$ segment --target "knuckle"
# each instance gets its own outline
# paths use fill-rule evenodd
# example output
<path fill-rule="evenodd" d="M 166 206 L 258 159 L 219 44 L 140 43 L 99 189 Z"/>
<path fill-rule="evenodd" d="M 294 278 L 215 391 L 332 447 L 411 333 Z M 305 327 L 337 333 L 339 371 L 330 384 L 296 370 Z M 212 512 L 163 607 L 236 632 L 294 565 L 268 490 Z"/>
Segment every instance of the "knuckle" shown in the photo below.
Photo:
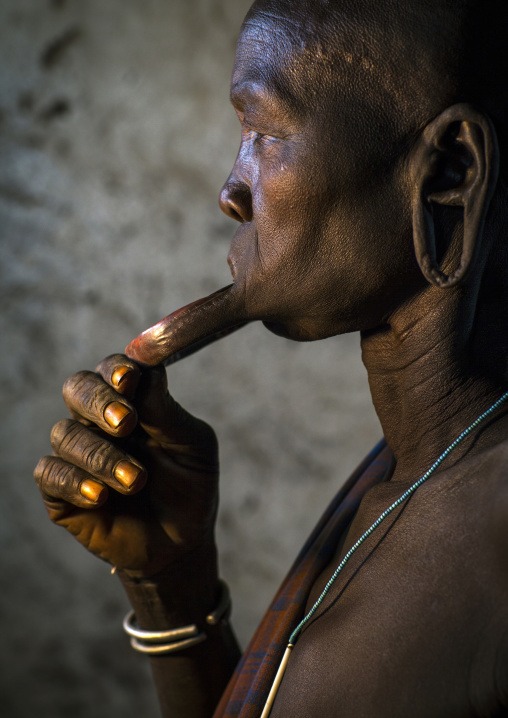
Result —
<path fill-rule="evenodd" d="M 34 470 L 34 478 L 37 484 L 40 486 L 46 481 L 47 475 L 48 466 L 52 458 L 48 456 L 43 456 L 38 462 Z"/>
<path fill-rule="evenodd" d="M 109 388 L 105 386 L 99 386 L 95 388 L 95 390 L 90 392 L 89 399 L 89 405 L 94 413 L 99 413 L 102 415 L 105 403 L 110 403 L 113 399 L 110 393 Z"/>
<path fill-rule="evenodd" d="M 44 456 L 39 462 L 34 473 L 35 480 L 41 490 L 49 495 L 56 496 L 62 496 L 68 492 L 69 479 L 72 483 L 72 467 L 68 465 L 61 460 L 54 457 Z"/>
<path fill-rule="evenodd" d="M 98 412 L 101 413 L 103 404 L 112 400 L 111 389 L 102 379 L 98 374 L 88 371 L 81 371 L 69 378 L 64 385 L 64 397 L 70 406 L 79 410 L 89 417 L 94 417 Z"/>
<path fill-rule="evenodd" d="M 58 474 L 59 465 L 53 460 L 49 459 L 45 463 L 42 473 L 41 478 L 42 483 L 49 486 L 54 483 L 55 476 Z"/>
<path fill-rule="evenodd" d="M 70 464 L 74 464 L 93 474 L 100 475 L 109 467 L 111 452 L 115 450 L 112 445 L 106 442 L 98 435 L 90 431 L 79 422 L 74 420 L 66 419 L 54 426 L 52 433 L 52 446 L 62 459 Z"/>
<path fill-rule="evenodd" d="M 82 440 L 85 429 L 80 422 L 73 420 L 64 420 L 58 424 L 66 422 L 65 426 L 60 428 L 57 424 L 54 428 L 56 436 L 55 446 L 52 444 L 54 450 L 65 458 L 75 457 L 78 458 L 82 452 L 82 448 L 80 444 Z"/>
<path fill-rule="evenodd" d="M 61 420 L 54 425 L 51 431 L 50 436 L 50 441 L 52 448 L 56 451 L 60 450 L 61 445 L 65 438 L 69 433 L 76 422 L 74 420 L 65 418 Z"/>
<path fill-rule="evenodd" d="M 69 396 L 79 391 L 84 382 L 86 382 L 91 372 L 86 370 L 82 370 L 70 376 L 64 383 L 63 387 L 63 391 L 64 397 Z"/>
<path fill-rule="evenodd" d="M 66 494 L 68 485 L 70 470 L 69 472 L 68 467 L 62 464 L 58 464 L 53 471 L 53 488 L 56 489 L 58 494 L 61 495 Z"/>
<path fill-rule="evenodd" d="M 81 371 L 68 378 L 63 387 L 63 396 L 66 403 L 69 408 L 77 410 L 79 412 L 86 412 L 89 408 L 95 394 L 98 377 L 94 373 L 87 371 Z"/>
<path fill-rule="evenodd" d="M 92 474 L 99 475 L 103 473 L 110 462 L 109 459 L 111 448 L 104 444 L 102 440 L 98 439 L 87 446 L 86 450 L 83 453 L 83 462 L 88 472 Z"/>

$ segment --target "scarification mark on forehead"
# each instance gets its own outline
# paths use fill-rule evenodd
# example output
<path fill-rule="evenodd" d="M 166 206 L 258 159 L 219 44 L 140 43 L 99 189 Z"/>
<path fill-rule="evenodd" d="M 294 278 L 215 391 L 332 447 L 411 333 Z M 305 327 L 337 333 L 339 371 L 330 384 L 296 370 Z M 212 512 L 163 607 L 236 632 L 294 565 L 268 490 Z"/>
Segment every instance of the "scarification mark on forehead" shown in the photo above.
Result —
<path fill-rule="evenodd" d="M 399 5 L 397 0 L 342 0 L 302 2 L 259 0 L 246 18 L 243 31 L 245 42 L 243 65 L 244 72 L 250 61 L 248 49 L 257 47 L 259 52 L 252 62 L 260 76 L 268 62 L 272 73 L 280 77 L 280 86 L 296 98 L 294 107 L 315 112 L 325 105 L 332 107 L 334 102 L 344 107 L 345 98 L 361 107 L 365 117 L 373 116 L 403 130 L 404 135 L 415 131 L 449 100 L 445 88 L 453 87 L 442 65 L 443 46 L 456 45 L 453 35 L 460 33 L 456 27 L 447 34 L 429 9 L 410 2 Z"/>
<path fill-rule="evenodd" d="M 293 13 L 292 17 L 263 10 L 256 10 L 247 17 L 243 27 L 249 34 L 249 40 L 264 45 L 276 56 L 291 61 L 300 60 L 330 67 L 340 65 L 342 59 L 344 64 L 357 67 L 367 71 L 374 71 L 376 64 L 374 58 L 375 43 L 365 37 L 360 26 L 343 15 L 329 10 L 319 13 L 307 8 L 307 12 Z"/>
<path fill-rule="evenodd" d="M 284 50 L 290 52 L 300 51 L 304 53 L 309 51 L 314 52 L 321 43 L 324 27 L 309 8 L 291 7 L 287 14 L 258 9 L 251 10 L 243 24 L 242 29 L 250 29 L 255 34 L 259 33 L 267 39 L 267 44 L 273 44 L 274 36 L 278 42 L 282 42 Z"/>
<path fill-rule="evenodd" d="M 391 78 L 387 76 L 382 67 L 376 67 L 375 56 L 368 44 L 363 42 L 355 44 L 353 34 L 347 30 L 342 38 L 336 26 L 331 23 L 336 32 L 331 32 L 313 18 L 301 16 L 291 18 L 270 12 L 258 11 L 248 18 L 243 25 L 242 40 L 246 41 L 246 47 L 239 53 L 244 55 L 242 74 L 253 79 L 277 75 L 279 91 L 286 101 L 292 95 L 294 100 L 291 104 L 295 107 L 301 107 L 309 98 L 312 103 L 316 94 L 330 91 L 341 94 L 344 86 L 361 88 L 357 78 L 360 73 L 367 73 L 377 85 L 381 93 L 393 94 L 393 88 L 389 86 Z M 262 55 L 249 57 L 249 48 L 261 48 Z M 343 72 L 346 67 L 356 76 L 354 80 Z M 265 75 L 264 68 L 269 66 L 270 71 Z"/>
<path fill-rule="evenodd" d="M 268 25 L 250 20 L 245 20 L 242 26 L 242 35 L 248 33 L 249 38 L 249 42 L 254 42 L 257 44 L 266 46 L 270 50 L 276 51 L 279 55 L 282 49 L 287 53 L 302 44 L 300 39 L 284 25 L 280 24 L 272 24 Z M 283 43 L 281 48 L 279 43 Z"/>

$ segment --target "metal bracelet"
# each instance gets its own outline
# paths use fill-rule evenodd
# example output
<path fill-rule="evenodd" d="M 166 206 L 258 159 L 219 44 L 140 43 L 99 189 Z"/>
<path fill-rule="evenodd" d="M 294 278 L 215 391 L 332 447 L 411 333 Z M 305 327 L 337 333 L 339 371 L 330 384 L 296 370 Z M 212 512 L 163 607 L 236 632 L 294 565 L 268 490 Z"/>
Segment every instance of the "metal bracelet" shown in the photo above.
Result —
<path fill-rule="evenodd" d="M 214 626 L 218 624 L 222 620 L 226 620 L 229 618 L 231 611 L 231 599 L 229 589 L 226 583 L 220 579 L 219 581 L 221 592 L 217 608 L 212 612 L 206 616 L 206 620 L 207 624 Z"/>
<path fill-rule="evenodd" d="M 139 628 L 135 623 L 135 612 L 130 610 L 123 622 L 123 628 L 130 637 L 130 642 L 133 649 L 146 654 L 157 655 L 175 652 L 198 644 L 207 639 L 206 633 L 199 633 L 198 628 L 195 624 L 162 631 L 147 631 Z M 217 608 L 206 616 L 205 620 L 208 625 L 215 626 L 229 617 L 231 608 L 231 601 L 229 592 L 226 582 L 219 580 L 221 592 Z"/>
<path fill-rule="evenodd" d="M 143 643 L 133 636 L 130 640 L 132 648 L 142 653 L 150 655 L 163 655 L 189 648 L 206 640 L 207 637 L 205 633 L 200 633 L 194 637 L 179 641 L 175 641 L 167 644 L 149 643 Z"/>
<path fill-rule="evenodd" d="M 166 641 L 173 642 L 193 637 L 198 634 L 198 629 L 196 625 L 190 625 L 174 629 L 162 631 L 148 631 L 138 628 L 135 624 L 135 613 L 133 610 L 128 613 L 123 622 L 123 627 L 126 633 L 134 639 L 138 639 L 146 643 L 161 643 Z"/>

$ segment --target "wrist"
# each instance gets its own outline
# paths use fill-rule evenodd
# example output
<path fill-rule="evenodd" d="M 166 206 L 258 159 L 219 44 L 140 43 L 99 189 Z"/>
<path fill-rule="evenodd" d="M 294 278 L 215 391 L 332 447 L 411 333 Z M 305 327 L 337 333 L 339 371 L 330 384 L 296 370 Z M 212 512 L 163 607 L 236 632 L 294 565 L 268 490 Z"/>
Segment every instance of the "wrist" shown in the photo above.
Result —
<path fill-rule="evenodd" d="M 128 613 L 123 622 L 123 628 L 130 637 L 131 646 L 137 651 L 151 656 L 166 655 L 172 653 L 177 653 L 183 650 L 197 645 L 205 641 L 214 634 L 213 628 L 218 627 L 219 631 L 228 626 L 231 604 L 229 589 L 224 581 L 220 581 L 220 597 L 215 609 L 205 616 L 205 630 L 200 630 L 197 624 L 190 624 L 167 630 L 144 630 L 137 623 L 134 610 Z"/>
<path fill-rule="evenodd" d="M 162 630 L 188 624 L 202 624 L 217 605 L 221 590 L 218 575 L 216 550 L 215 546 L 186 555 L 182 560 L 173 563 L 163 570 L 149 577 L 138 576 L 121 569 L 116 572 L 119 577 L 136 614 L 136 620 L 139 627 L 148 630 Z"/>

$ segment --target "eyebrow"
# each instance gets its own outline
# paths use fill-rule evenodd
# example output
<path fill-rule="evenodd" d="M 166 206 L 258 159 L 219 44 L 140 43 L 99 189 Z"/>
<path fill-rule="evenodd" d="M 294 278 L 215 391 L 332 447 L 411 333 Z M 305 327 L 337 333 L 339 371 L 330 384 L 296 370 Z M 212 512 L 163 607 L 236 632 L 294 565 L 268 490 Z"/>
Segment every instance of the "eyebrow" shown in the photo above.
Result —
<path fill-rule="evenodd" d="M 289 119 L 291 112 L 290 104 L 282 91 L 278 88 L 276 84 L 268 86 L 265 81 L 261 81 L 255 77 L 248 78 L 244 76 L 231 85 L 230 100 L 234 108 L 242 112 L 248 109 L 254 110 L 258 109 L 262 112 L 267 110 L 276 115 L 282 116 L 287 120 Z"/>
<path fill-rule="evenodd" d="M 243 78 L 232 85 L 230 93 L 230 100 L 233 105 L 237 107 L 242 108 L 250 102 L 263 102 L 263 96 L 267 91 L 272 92 L 253 79 L 247 79 Z"/>

